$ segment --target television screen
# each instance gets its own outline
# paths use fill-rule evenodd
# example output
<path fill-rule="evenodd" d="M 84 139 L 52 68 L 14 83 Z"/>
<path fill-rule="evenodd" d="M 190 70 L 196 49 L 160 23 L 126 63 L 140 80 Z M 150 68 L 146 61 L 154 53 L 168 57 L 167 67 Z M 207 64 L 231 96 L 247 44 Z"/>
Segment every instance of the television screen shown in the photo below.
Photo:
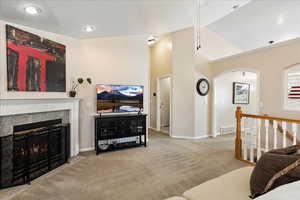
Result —
<path fill-rule="evenodd" d="M 118 85 L 96 85 L 97 97 L 97 112 L 100 113 L 123 112 L 137 112 L 143 109 L 143 86 Z"/>

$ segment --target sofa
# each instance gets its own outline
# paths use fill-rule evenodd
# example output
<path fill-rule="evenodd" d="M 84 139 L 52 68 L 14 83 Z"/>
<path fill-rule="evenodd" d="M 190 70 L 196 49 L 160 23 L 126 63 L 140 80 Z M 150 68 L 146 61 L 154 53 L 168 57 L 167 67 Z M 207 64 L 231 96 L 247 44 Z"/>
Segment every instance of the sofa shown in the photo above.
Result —
<path fill-rule="evenodd" d="M 221 200 L 219 199 L 226 200 L 250 200 L 249 196 L 250 194 L 250 178 L 253 168 L 254 167 L 243 167 L 245 168 L 238 169 L 221 176 L 199 185 L 191 189 L 190 189 L 183 193 L 182 197 L 172 197 L 165 200 Z"/>

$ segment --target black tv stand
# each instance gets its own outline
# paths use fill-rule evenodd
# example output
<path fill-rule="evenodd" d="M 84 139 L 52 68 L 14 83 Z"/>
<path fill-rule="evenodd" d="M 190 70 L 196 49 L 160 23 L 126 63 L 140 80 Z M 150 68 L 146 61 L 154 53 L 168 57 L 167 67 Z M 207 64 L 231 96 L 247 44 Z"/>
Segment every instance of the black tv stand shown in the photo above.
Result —
<path fill-rule="evenodd" d="M 95 150 L 97 155 L 102 152 L 104 152 L 132 147 L 147 146 L 146 135 L 146 127 L 147 115 L 140 113 L 134 114 L 113 114 L 111 115 L 101 114 L 95 117 Z M 133 141 L 132 140 L 133 137 L 137 137 L 137 140 Z"/>

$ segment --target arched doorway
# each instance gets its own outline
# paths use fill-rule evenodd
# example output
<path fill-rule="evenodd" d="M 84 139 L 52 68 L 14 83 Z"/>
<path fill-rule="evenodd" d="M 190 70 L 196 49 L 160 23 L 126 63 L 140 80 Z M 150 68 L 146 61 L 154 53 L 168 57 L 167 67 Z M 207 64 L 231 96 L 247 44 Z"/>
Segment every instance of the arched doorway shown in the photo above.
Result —
<path fill-rule="evenodd" d="M 213 97 L 213 111 L 212 115 L 213 119 L 212 127 L 213 135 L 215 136 L 227 134 L 231 133 L 235 133 L 236 122 L 235 115 L 235 111 L 237 106 L 241 106 L 244 112 L 255 114 L 258 114 L 260 109 L 260 73 L 256 71 L 245 69 L 238 69 L 224 72 L 217 76 L 213 80 L 213 86 L 214 90 Z M 243 104 L 238 104 L 233 102 L 234 90 L 234 83 L 249 84 L 249 103 Z"/>

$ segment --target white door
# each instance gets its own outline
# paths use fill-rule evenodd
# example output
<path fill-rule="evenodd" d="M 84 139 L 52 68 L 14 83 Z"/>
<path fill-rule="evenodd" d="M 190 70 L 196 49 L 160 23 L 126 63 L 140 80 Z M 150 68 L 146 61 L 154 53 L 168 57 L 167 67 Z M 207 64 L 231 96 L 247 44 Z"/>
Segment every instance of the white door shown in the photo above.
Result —
<path fill-rule="evenodd" d="M 170 124 L 170 96 L 171 82 L 171 78 L 169 77 L 165 77 L 167 78 L 160 79 L 160 108 L 161 118 L 160 116 L 161 122 L 161 127 L 168 127 Z"/>

